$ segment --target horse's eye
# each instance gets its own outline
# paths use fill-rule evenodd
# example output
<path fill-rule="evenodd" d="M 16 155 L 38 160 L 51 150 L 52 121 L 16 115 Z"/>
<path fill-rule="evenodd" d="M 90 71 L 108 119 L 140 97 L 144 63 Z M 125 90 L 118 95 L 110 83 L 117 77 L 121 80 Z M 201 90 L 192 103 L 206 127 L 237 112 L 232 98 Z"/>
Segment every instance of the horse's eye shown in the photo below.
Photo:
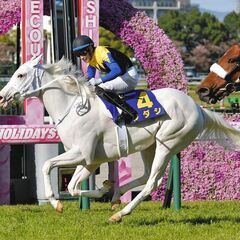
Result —
<path fill-rule="evenodd" d="M 25 76 L 23 74 L 19 74 L 18 77 L 19 78 L 23 78 Z"/>

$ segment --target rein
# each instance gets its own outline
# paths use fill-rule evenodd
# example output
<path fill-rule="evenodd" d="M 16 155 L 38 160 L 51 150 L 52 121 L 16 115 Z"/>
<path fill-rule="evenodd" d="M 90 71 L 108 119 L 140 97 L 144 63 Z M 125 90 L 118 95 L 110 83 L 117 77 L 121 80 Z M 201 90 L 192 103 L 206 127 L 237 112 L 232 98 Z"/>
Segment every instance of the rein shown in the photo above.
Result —
<path fill-rule="evenodd" d="M 68 115 L 70 112 L 72 108 L 78 97 L 79 96 L 76 96 L 68 108 L 64 115 L 60 118 L 59 118 L 57 123 L 55 123 L 55 127 L 58 127 Z"/>
<path fill-rule="evenodd" d="M 54 83 L 58 81 L 60 81 L 66 78 L 67 77 L 71 78 L 76 83 L 78 91 L 78 93 L 75 97 L 65 113 L 62 117 L 58 119 L 58 122 L 54 126 L 58 127 L 68 115 L 77 99 L 80 98 L 80 100 L 76 105 L 76 111 L 79 116 L 81 116 L 85 114 L 89 109 L 88 99 L 87 96 L 86 91 L 82 91 L 76 78 L 73 77 L 69 75 L 59 77 L 49 82 L 42 86 L 41 85 L 40 83 L 45 71 L 44 70 L 41 66 L 42 65 L 38 65 L 35 70 L 34 73 L 34 78 L 30 81 L 24 89 L 28 89 L 35 79 L 37 88 L 29 92 L 21 93 L 20 92 L 21 97 L 25 97 L 23 98 L 29 97 L 34 95 L 42 90 L 46 89 Z"/>
<path fill-rule="evenodd" d="M 68 115 L 70 112 L 74 104 L 79 97 L 80 97 L 80 102 L 76 104 L 76 113 L 80 116 L 81 116 L 88 112 L 89 107 L 88 100 L 86 95 L 86 91 L 82 91 L 77 80 L 74 78 L 70 76 L 67 77 L 69 77 L 75 81 L 77 85 L 78 89 L 79 95 L 76 96 L 72 102 L 63 116 L 59 119 L 58 118 L 58 123 L 55 124 L 56 127 L 58 127 Z M 84 98 L 85 98 L 85 102 L 83 102 Z M 85 97 L 83 97 L 84 94 Z"/>

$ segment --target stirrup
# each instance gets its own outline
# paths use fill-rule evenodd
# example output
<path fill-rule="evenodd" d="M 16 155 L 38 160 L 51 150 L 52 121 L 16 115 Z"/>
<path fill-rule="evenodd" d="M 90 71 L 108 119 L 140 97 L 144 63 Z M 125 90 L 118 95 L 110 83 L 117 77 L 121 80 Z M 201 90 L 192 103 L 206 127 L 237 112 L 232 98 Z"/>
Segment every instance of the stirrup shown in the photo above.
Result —
<path fill-rule="evenodd" d="M 125 124 L 129 124 L 134 120 L 136 119 L 137 115 L 138 114 L 134 115 L 134 114 L 129 115 L 128 113 L 124 112 L 122 112 L 118 117 L 116 121 L 115 121 L 118 125 L 124 122 Z"/>
<path fill-rule="evenodd" d="M 97 85 L 96 84 L 95 89 L 96 95 L 103 97 L 104 97 L 105 90 Z"/>

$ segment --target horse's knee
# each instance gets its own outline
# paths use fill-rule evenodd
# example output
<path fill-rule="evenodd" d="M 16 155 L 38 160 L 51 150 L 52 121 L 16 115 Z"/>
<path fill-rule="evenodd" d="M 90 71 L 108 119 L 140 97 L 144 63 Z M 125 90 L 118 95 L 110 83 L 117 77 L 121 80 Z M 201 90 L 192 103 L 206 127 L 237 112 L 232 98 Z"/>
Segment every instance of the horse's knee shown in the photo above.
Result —
<path fill-rule="evenodd" d="M 68 186 L 68 191 L 71 196 L 75 196 L 78 195 L 77 191 L 75 191 L 75 189 L 71 187 Z"/>
<path fill-rule="evenodd" d="M 76 194 L 76 190 L 75 192 L 76 188 L 76 181 L 73 181 L 76 179 L 72 178 L 67 187 L 68 190 L 71 195 L 71 196 L 75 196 Z"/>
<path fill-rule="evenodd" d="M 81 190 L 77 188 L 77 186 L 69 184 L 67 187 L 69 194 L 74 197 L 75 196 L 81 196 Z"/>

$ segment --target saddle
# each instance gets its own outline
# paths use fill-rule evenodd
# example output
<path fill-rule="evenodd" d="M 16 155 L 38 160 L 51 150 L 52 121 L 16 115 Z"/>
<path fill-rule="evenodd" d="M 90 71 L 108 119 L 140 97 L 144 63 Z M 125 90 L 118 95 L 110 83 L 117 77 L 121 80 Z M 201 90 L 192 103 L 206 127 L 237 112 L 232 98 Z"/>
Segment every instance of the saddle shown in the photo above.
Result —
<path fill-rule="evenodd" d="M 96 93 L 105 105 L 110 112 L 112 116 L 114 122 L 119 125 L 126 124 L 134 124 L 158 117 L 159 117 L 165 114 L 165 111 L 161 104 L 158 102 L 154 94 L 149 90 L 134 90 L 130 92 L 119 95 L 117 94 L 103 89 L 96 85 Z M 123 110 L 120 115 L 117 108 Z"/>

